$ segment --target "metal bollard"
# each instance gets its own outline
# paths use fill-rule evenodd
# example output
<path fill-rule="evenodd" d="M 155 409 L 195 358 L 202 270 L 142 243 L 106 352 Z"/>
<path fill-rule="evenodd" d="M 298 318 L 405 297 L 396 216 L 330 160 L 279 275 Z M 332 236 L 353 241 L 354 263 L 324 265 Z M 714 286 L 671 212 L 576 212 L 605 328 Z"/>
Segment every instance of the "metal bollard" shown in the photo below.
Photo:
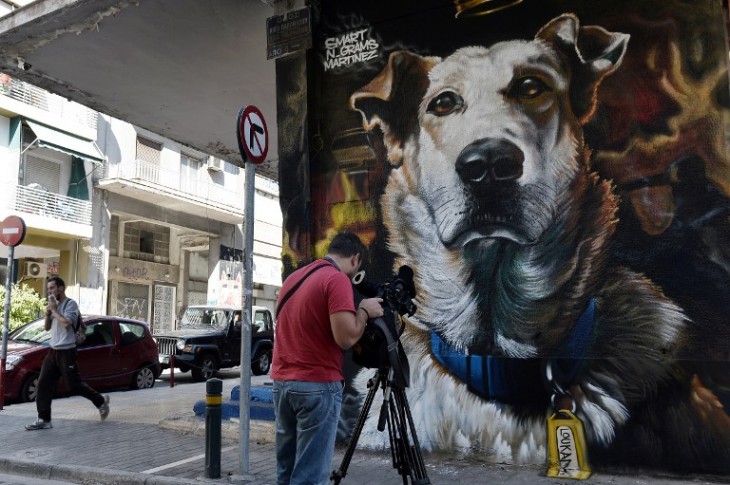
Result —
<path fill-rule="evenodd" d="M 169 357 L 170 378 L 170 387 L 174 387 L 175 385 L 175 377 L 174 373 L 175 369 L 174 354 L 171 354 Z"/>
<path fill-rule="evenodd" d="M 205 473 L 206 478 L 220 478 L 221 470 L 221 444 L 222 392 L 222 380 L 215 378 L 211 378 L 206 383 L 206 445 L 205 460 L 206 464 Z"/>

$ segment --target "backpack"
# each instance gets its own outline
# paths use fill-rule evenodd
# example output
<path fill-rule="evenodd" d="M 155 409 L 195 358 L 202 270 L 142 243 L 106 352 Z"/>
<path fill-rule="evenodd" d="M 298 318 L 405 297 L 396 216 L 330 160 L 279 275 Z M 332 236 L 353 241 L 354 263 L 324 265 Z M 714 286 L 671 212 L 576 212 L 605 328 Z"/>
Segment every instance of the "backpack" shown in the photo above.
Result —
<path fill-rule="evenodd" d="M 75 333 L 75 342 L 77 346 L 83 344 L 86 340 L 86 326 L 79 311 L 76 324 L 73 326 Z"/>

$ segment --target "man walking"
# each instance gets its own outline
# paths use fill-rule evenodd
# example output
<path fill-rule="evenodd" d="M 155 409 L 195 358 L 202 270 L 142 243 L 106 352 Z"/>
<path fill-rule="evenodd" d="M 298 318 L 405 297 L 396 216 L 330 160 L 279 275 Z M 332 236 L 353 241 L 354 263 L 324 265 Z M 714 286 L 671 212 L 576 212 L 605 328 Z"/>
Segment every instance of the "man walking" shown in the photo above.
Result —
<path fill-rule="evenodd" d="M 362 335 L 368 319 L 383 316 L 382 298 L 363 299 L 356 311 L 351 279 L 359 269 L 364 248 L 359 238 L 355 234 L 344 232 L 334 237 L 324 259 L 316 261 L 292 273 L 283 284 L 277 306 L 277 319 L 272 371 L 274 405 L 276 416 L 277 485 L 328 484 L 338 420 L 342 403 L 344 350 L 356 343 Z"/>
<path fill-rule="evenodd" d="M 43 361 L 38 382 L 36 401 L 38 416 L 36 421 L 26 426 L 26 430 L 52 429 L 51 416 L 51 403 L 57 380 L 61 376 L 72 394 L 81 395 L 90 400 L 99 410 L 102 421 L 106 419 L 109 413 L 109 396 L 100 394 L 82 381 L 77 367 L 75 329 L 77 322 L 80 318 L 80 313 L 77 303 L 65 295 L 65 283 L 59 276 L 50 277 L 47 283 L 48 303 L 45 320 L 45 329 L 51 331 L 50 350 Z"/>

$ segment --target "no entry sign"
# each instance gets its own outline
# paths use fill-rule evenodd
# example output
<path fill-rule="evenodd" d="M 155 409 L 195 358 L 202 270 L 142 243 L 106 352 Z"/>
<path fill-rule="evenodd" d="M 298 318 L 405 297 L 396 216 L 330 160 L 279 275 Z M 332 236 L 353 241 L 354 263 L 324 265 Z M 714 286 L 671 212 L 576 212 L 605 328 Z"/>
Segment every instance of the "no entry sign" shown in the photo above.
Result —
<path fill-rule="evenodd" d="M 0 226 L 0 242 L 6 246 L 13 247 L 17 246 L 22 243 L 26 233 L 26 225 L 22 218 L 15 216 L 7 216 L 2 222 Z"/>
<path fill-rule="evenodd" d="M 240 110 L 238 118 L 237 135 L 240 152 L 245 155 L 247 159 L 256 164 L 259 164 L 265 161 L 268 150 L 268 129 L 262 113 L 256 106 L 250 105 Z"/>

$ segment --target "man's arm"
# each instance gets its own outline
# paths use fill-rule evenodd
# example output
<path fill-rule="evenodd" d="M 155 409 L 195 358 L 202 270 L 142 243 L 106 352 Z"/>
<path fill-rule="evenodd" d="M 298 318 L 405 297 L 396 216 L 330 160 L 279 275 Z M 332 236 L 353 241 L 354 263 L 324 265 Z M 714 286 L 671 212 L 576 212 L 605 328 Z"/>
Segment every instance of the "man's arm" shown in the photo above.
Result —
<path fill-rule="evenodd" d="M 55 317 L 64 329 L 69 327 L 71 324 L 67 318 L 61 313 L 56 310 L 58 309 L 52 310 L 48 309 L 46 313 L 44 325 L 45 330 L 47 331 L 51 330 L 53 318 Z"/>
<path fill-rule="evenodd" d="M 63 312 L 59 311 L 58 307 L 54 309 L 54 315 L 57 321 L 59 322 L 63 329 L 66 329 L 73 326 L 79 311 L 78 306 L 73 299 L 67 299 L 63 308 Z"/>
<path fill-rule="evenodd" d="M 358 308 L 354 314 L 348 311 L 337 312 L 329 316 L 333 334 L 335 341 L 343 350 L 347 350 L 360 339 L 364 331 L 368 319 L 379 317 L 383 315 L 383 310 L 381 304 L 383 298 L 371 298 L 362 300 Z"/>
<path fill-rule="evenodd" d="M 55 313 L 54 311 L 54 316 L 64 329 L 65 329 L 72 325 L 70 321 L 61 313 L 57 311 Z"/>
<path fill-rule="evenodd" d="M 45 318 L 44 325 L 45 330 L 48 331 L 50 330 L 52 326 L 52 322 L 53 314 L 52 310 L 48 309 L 46 312 Z"/>

